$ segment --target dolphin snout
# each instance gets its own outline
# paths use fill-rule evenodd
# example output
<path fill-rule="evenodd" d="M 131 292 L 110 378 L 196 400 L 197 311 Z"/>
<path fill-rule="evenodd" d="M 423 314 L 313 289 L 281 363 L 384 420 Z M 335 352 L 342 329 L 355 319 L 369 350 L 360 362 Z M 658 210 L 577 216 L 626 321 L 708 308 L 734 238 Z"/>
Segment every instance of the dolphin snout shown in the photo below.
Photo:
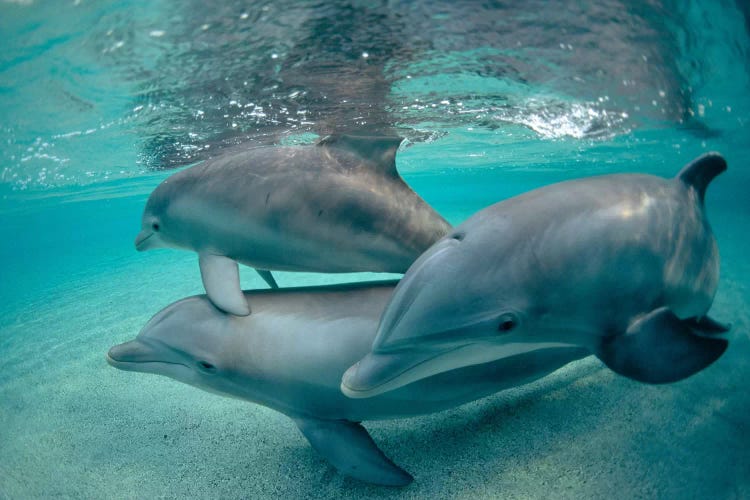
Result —
<path fill-rule="evenodd" d="M 113 366 L 119 368 L 123 368 L 123 364 L 128 363 L 144 363 L 161 361 L 157 355 L 156 350 L 148 344 L 136 339 L 125 343 L 113 346 L 107 353 L 107 361 Z"/>
<path fill-rule="evenodd" d="M 344 394 L 353 398 L 371 397 L 386 391 L 388 382 L 402 373 L 409 368 L 409 362 L 404 367 L 405 361 L 402 356 L 393 356 L 370 353 L 346 371 L 342 378 L 341 389 Z M 391 372 L 395 371 L 395 375 Z"/>
<path fill-rule="evenodd" d="M 150 229 L 142 229 L 136 237 L 134 243 L 137 251 L 143 251 L 149 249 L 148 241 L 155 233 Z"/>
<path fill-rule="evenodd" d="M 431 350 L 407 349 L 386 353 L 370 353 L 348 369 L 343 375 L 340 388 L 345 395 L 351 398 L 369 398 L 395 389 L 430 376 L 446 371 L 451 368 L 456 353 L 463 350 L 465 346 L 459 346 L 446 349 Z"/>
<path fill-rule="evenodd" d="M 190 377 L 192 371 L 181 356 L 172 349 L 159 342 L 143 341 L 137 338 L 135 340 L 114 346 L 107 352 L 106 361 L 112 366 L 118 369 L 128 371 L 159 374 L 181 380 L 185 380 Z"/>

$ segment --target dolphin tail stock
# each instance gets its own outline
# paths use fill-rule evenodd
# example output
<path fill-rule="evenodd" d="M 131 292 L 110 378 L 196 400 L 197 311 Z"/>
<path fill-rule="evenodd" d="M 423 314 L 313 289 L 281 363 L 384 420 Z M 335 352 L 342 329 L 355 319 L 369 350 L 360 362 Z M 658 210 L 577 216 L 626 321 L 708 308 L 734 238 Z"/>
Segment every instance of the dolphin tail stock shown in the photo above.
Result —
<path fill-rule="evenodd" d="M 606 338 L 596 354 L 609 368 L 619 374 L 641 382 L 656 384 L 676 382 L 697 373 L 717 360 L 724 352 L 728 345 L 728 340 L 714 336 L 727 331 L 729 327 L 708 318 L 680 320 L 672 311 L 665 307 L 655 310 L 633 322 L 624 334 Z"/>
<path fill-rule="evenodd" d="M 263 269 L 256 269 L 256 271 L 264 281 L 268 284 L 270 288 L 274 289 L 278 289 L 279 287 L 271 272 L 271 271 Z"/>
<path fill-rule="evenodd" d="M 317 452 L 343 474 L 365 482 L 386 486 L 404 487 L 414 481 L 412 476 L 392 462 L 377 446 L 367 431 L 361 424 L 345 420 L 325 420 L 306 417 L 292 417 L 300 430 Z"/>
<path fill-rule="evenodd" d="M 677 178 L 688 186 L 694 188 L 698 192 L 699 198 L 703 203 L 707 187 L 712 180 L 727 169 L 727 165 L 726 161 L 719 153 L 713 152 L 709 152 L 697 158 L 688 164 L 678 173 Z"/>
<path fill-rule="evenodd" d="M 247 301 L 240 287 L 238 262 L 224 256 L 206 253 L 199 253 L 199 264 L 202 280 L 209 300 L 219 309 L 238 316 L 246 316 L 250 314 L 250 309 Z"/>

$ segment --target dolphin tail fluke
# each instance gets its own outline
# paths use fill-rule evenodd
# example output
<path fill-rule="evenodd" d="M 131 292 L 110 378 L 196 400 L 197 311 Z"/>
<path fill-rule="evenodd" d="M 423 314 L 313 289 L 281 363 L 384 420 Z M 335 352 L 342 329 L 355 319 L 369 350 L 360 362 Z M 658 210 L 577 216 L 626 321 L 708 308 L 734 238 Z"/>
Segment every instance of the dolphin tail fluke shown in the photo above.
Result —
<path fill-rule="evenodd" d="M 386 486 L 405 486 L 413 482 L 413 477 L 395 464 L 378 448 L 369 434 L 361 424 L 345 420 L 326 420 L 299 417 L 293 419 L 302 433 L 317 452 L 343 474 L 365 482 Z"/>
<path fill-rule="evenodd" d="M 605 339 L 597 355 L 608 367 L 617 373 L 638 381 L 655 384 L 675 382 L 688 377 L 702 370 L 718 359 L 726 350 L 728 343 L 727 339 L 701 336 L 701 334 L 712 335 L 726 330 L 726 326 L 706 318 L 699 320 L 681 320 L 667 308 L 660 308 L 637 320 L 629 327 L 626 333 Z"/>
<path fill-rule="evenodd" d="M 203 283 L 209 300 L 218 308 L 228 313 L 240 316 L 246 316 L 250 314 L 250 309 L 247 301 L 240 287 L 238 263 L 226 256 L 204 253 L 199 253 L 199 264 Z"/>
<path fill-rule="evenodd" d="M 718 153 L 714 152 L 710 152 L 699 157 L 687 165 L 678 173 L 677 178 L 689 186 L 695 188 L 698 193 L 701 202 L 704 200 L 706 188 L 713 179 L 727 169 L 727 164 L 724 158 Z"/>
<path fill-rule="evenodd" d="M 268 270 L 260 269 L 256 269 L 256 271 L 264 281 L 268 284 L 270 288 L 274 289 L 278 289 L 279 287 L 271 272 Z"/>

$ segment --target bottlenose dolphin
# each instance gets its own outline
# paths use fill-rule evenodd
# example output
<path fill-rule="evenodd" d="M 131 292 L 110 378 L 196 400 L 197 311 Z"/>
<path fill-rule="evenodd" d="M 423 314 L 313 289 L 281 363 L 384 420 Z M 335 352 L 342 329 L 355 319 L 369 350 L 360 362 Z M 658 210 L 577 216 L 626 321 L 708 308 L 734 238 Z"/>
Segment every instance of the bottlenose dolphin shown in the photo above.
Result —
<path fill-rule="evenodd" d="M 402 139 L 391 137 L 359 137 L 340 135 L 325 138 L 313 146 L 264 147 L 223 155 L 179 172 L 164 180 L 149 197 L 142 218 L 142 229 L 134 242 L 138 251 L 161 247 L 176 247 L 197 251 L 205 291 L 216 307 L 236 315 L 247 315 L 251 311 L 241 291 L 237 262 L 255 267 L 274 289 L 276 284 L 268 270 L 327 272 L 405 272 L 419 255 L 450 230 L 450 225 L 405 183 L 396 170 L 395 156 Z"/>
<path fill-rule="evenodd" d="M 397 418 L 439 411 L 542 377 L 569 362 L 587 355 L 586 350 L 572 346 L 546 350 L 539 354 L 510 356 L 496 362 L 468 367 L 428 378 L 379 397 L 355 400 L 347 398 L 339 391 L 341 376 L 346 368 L 367 353 L 374 338 L 380 316 L 395 286 L 395 281 L 245 292 L 253 307 L 253 314 L 242 317 L 228 315 L 215 308 L 204 295 L 184 299 L 167 307 L 153 317 L 134 340 L 112 347 L 107 356 L 108 362 L 116 368 L 164 375 L 205 390 L 265 405 L 291 417 L 314 448 L 342 473 L 364 481 L 383 485 L 402 486 L 412 482 L 412 477 L 388 459 L 378 448 L 360 422 L 364 420 Z"/>
<path fill-rule="evenodd" d="M 726 169 L 725 159 L 711 152 L 688 164 L 674 179 L 634 174 L 607 175 L 558 183 L 503 201 L 478 212 L 422 255 L 405 274 L 383 314 L 371 352 L 344 374 L 341 390 L 351 398 L 366 398 L 382 394 L 423 378 L 476 363 L 494 361 L 508 355 L 569 346 L 582 346 L 619 374 L 647 383 L 671 383 L 696 373 L 720 357 L 729 343 L 724 339 L 710 337 L 729 328 L 706 317 L 717 288 L 719 273 L 719 251 L 704 211 L 704 193 L 711 180 Z"/>

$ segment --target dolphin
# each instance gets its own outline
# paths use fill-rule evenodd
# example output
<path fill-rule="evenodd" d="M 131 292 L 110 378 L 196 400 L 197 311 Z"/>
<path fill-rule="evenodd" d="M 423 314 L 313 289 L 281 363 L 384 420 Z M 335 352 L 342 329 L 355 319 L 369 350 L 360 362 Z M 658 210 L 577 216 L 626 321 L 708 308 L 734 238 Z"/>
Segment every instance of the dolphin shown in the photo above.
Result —
<path fill-rule="evenodd" d="M 384 312 L 370 353 L 343 374 L 341 391 L 352 399 L 379 396 L 427 377 L 466 366 L 494 361 L 506 356 L 570 346 L 584 347 L 617 373 L 645 383 L 667 383 L 681 380 L 707 367 L 722 355 L 729 342 L 715 336 L 730 328 L 707 317 L 719 280 L 719 251 L 704 211 L 704 193 L 711 180 L 726 169 L 726 161 L 717 153 L 707 153 L 684 167 L 674 179 L 638 174 L 595 176 L 546 186 L 496 204 L 477 213 L 424 253 L 405 274 Z"/>
<path fill-rule="evenodd" d="M 273 288 L 277 286 L 269 270 L 321 272 L 355 272 L 360 271 L 404 273 L 419 255 L 450 230 L 450 225 L 407 185 L 396 170 L 395 156 L 402 138 L 333 135 L 311 146 L 263 147 L 225 154 L 174 174 L 162 182 L 149 197 L 142 218 L 142 228 L 134 242 L 139 251 L 162 247 L 174 247 L 197 251 L 205 291 L 216 307 L 236 315 L 247 315 L 251 311 L 240 289 L 238 262 L 254 267 Z"/>
<path fill-rule="evenodd" d="M 394 289 L 396 281 L 314 287 L 249 291 L 244 296 L 253 303 L 253 314 L 243 317 L 226 314 L 219 310 L 204 296 L 186 298 L 166 307 L 149 321 L 134 340 L 112 347 L 107 354 L 107 361 L 117 369 L 160 374 L 208 391 L 264 405 L 291 417 L 315 450 L 342 473 L 363 481 L 390 486 L 405 486 L 413 477 L 389 460 L 379 449 L 360 422 L 366 420 L 398 418 L 440 411 L 537 379 L 576 359 L 588 355 L 584 349 L 568 346 L 529 355 L 524 353 L 494 362 L 468 367 L 427 378 L 378 397 L 354 400 L 344 396 L 339 389 L 342 372 L 368 352 L 376 332 L 379 319 Z"/>

